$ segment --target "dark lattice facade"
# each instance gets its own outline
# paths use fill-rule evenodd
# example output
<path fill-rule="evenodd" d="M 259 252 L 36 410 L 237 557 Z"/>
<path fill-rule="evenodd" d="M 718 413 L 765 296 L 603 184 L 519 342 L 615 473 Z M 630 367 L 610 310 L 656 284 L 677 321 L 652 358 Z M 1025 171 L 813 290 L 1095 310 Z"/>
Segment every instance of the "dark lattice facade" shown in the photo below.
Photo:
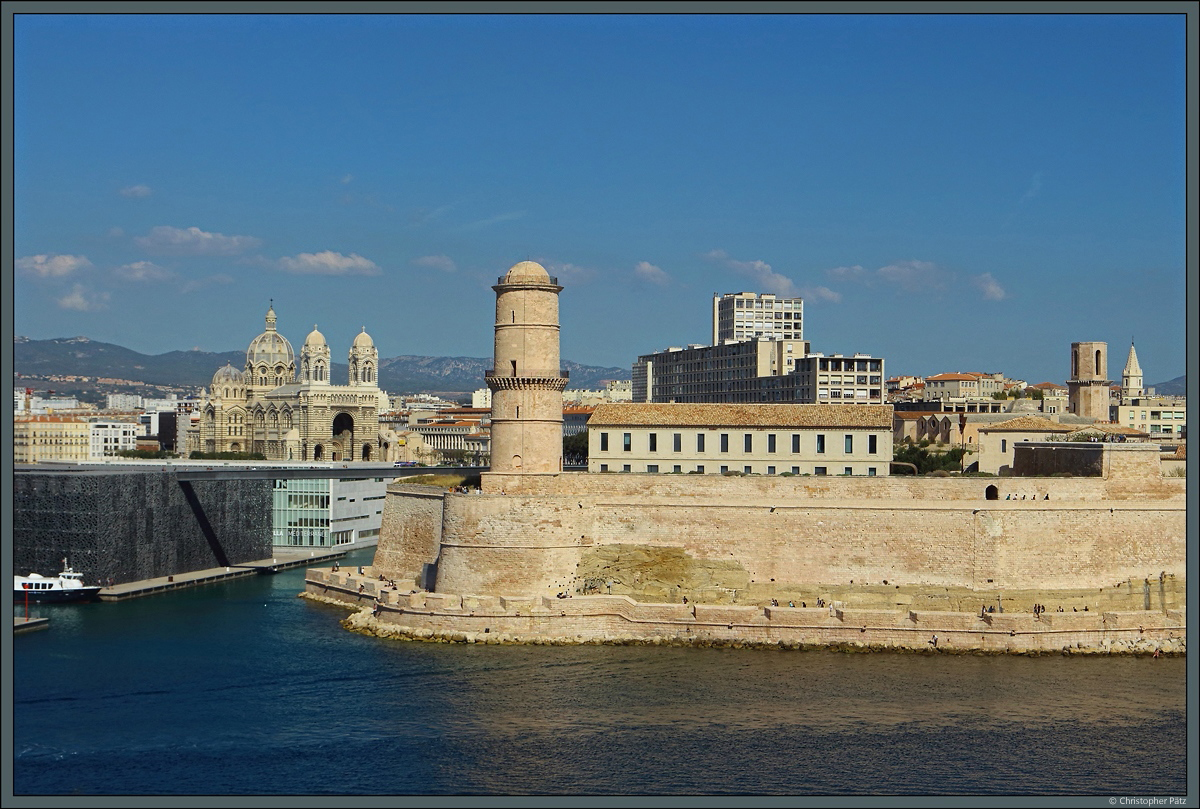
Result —
<path fill-rule="evenodd" d="M 217 567 L 219 563 L 173 471 L 96 472 L 20 472 L 14 475 L 14 572 L 23 575 L 33 571 L 50 576 L 61 570 L 64 556 L 74 569 L 83 573 L 86 583 L 122 583 Z M 220 480 L 191 482 L 197 499 L 231 565 L 271 557 L 271 480 Z"/>

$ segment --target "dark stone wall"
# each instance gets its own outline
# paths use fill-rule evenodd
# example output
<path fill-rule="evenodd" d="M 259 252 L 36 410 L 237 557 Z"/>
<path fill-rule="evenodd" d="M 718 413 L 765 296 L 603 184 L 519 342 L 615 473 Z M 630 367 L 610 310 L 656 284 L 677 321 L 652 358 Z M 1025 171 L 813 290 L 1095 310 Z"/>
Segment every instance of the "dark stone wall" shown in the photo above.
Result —
<path fill-rule="evenodd" d="M 1068 474 L 1073 476 L 1098 477 L 1103 476 L 1103 463 L 1104 443 L 1068 442 L 1055 442 L 1056 446 L 1028 446 L 1019 442 L 1013 445 L 1014 452 L 1013 475 L 1025 477 L 1043 477 L 1058 474 Z"/>
<path fill-rule="evenodd" d="M 22 575 L 32 571 L 51 576 L 61 570 L 63 557 L 85 577 L 86 584 L 135 581 L 219 566 L 217 559 L 185 497 L 174 472 L 157 470 L 122 473 L 50 473 L 22 472 L 14 475 L 14 571 Z M 271 557 L 271 509 L 272 481 L 268 480 L 192 481 L 198 501 L 232 565 Z"/>

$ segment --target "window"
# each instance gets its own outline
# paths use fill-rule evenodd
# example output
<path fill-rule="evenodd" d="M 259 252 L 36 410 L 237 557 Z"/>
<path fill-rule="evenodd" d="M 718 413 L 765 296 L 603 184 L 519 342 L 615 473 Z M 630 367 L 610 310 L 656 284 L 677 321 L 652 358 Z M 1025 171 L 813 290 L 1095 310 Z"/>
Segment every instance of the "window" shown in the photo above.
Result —
<path fill-rule="evenodd" d="M 623 433 L 623 449 L 627 452 L 631 451 L 631 433 Z"/>
<path fill-rule="evenodd" d="M 673 436 L 673 452 L 682 452 L 682 435 L 676 432 Z"/>
<path fill-rule="evenodd" d="M 753 452 L 752 442 L 753 444 L 753 435 L 749 433 L 744 435 L 744 452 L 749 453 Z"/>
<path fill-rule="evenodd" d="M 659 473 L 659 467 L 656 463 L 651 465 L 647 465 L 646 469 L 647 473 Z"/>
<path fill-rule="evenodd" d="M 608 466 L 608 464 L 601 464 L 599 470 L 600 468 L 600 472 L 605 472 L 609 471 Z"/>
<path fill-rule="evenodd" d="M 873 434 L 868 436 L 868 454 L 877 454 L 877 436 Z"/>
<path fill-rule="evenodd" d="M 775 475 L 776 473 L 776 468 L 773 466 L 768 466 L 767 469 L 767 474 L 770 475 Z"/>
<path fill-rule="evenodd" d="M 767 449 L 768 453 L 776 453 L 776 434 L 768 434 L 767 439 Z"/>
<path fill-rule="evenodd" d="M 825 452 L 825 436 L 822 434 L 818 434 L 816 437 L 816 453 L 821 454 Z"/>
<path fill-rule="evenodd" d="M 649 433 L 649 439 L 648 448 L 651 453 L 657 451 L 657 433 Z"/>
<path fill-rule="evenodd" d="M 701 453 L 705 451 L 705 436 L 702 432 L 697 435 L 697 452 Z"/>
<path fill-rule="evenodd" d="M 820 466 L 814 468 L 814 475 L 821 476 L 825 476 L 827 473 L 826 467 Z"/>
<path fill-rule="evenodd" d="M 626 472 L 627 473 L 631 471 L 631 467 L 629 464 L 625 464 L 622 468 L 622 472 Z"/>
<path fill-rule="evenodd" d="M 721 474 L 727 474 L 730 468 L 726 465 L 721 465 L 720 470 Z"/>
<path fill-rule="evenodd" d="M 608 451 L 609 448 L 608 433 L 600 433 L 600 451 Z"/>
<path fill-rule="evenodd" d="M 720 434 L 720 452 L 729 452 L 729 438 L 728 434 Z"/>
<path fill-rule="evenodd" d="M 845 454 L 853 454 L 853 435 L 844 435 L 844 450 Z"/>
<path fill-rule="evenodd" d="M 673 473 L 678 474 L 682 473 L 682 470 L 681 465 L 674 465 L 672 471 Z"/>
<path fill-rule="evenodd" d="M 746 465 L 743 469 L 744 474 L 752 474 L 752 467 L 748 465 Z"/>
<path fill-rule="evenodd" d="M 794 475 L 799 475 L 800 473 L 800 467 L 798 466 L 793 466 L 791 469 L 791 473 Z"/>
<path fill-rule="evenodd" d="M 793 454 L 798 454 L 800 451 L 800 434 L 793 434 L 791 437 L 792 444 L 792 448 L 791 450 Z"/>
<path fill-rule="evenodd" d="M 868 476 L 876 476 L 877 472 L 876 468 L 874 467 L 869 467 L 867 472 Z"/>
<path fill-rule="evenodd" d="M 851 467 L 844 467 L 844 471 L 843 474 L 849 476 L 849 475 L 853 475 L 853 468 Z"/>
<path fill-rule="evenodd" d="M 701 473 L 702 475 L 705 471 L 704 465 L 697 465 L 696 470 L 697 473 Z"/>

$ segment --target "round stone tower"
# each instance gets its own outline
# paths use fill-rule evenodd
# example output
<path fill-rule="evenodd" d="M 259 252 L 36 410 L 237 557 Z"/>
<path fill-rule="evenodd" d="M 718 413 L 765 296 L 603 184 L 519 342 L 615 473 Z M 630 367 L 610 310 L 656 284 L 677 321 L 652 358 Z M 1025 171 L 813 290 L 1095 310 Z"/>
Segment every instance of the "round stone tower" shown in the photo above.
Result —
<path fill-rule="evenodd" d="M 562 392 L 567 385 L 568 374 L 560 369 L 558 295 L 562 289 L 539 263 L 524 261 L 512 266 L 493 288 L 497 294 L 493 369 L 485 373 L 487 385 L 492 392 L 491 429 L 491 472 L 507 474 L 554 474 L 562 470 Z"/>

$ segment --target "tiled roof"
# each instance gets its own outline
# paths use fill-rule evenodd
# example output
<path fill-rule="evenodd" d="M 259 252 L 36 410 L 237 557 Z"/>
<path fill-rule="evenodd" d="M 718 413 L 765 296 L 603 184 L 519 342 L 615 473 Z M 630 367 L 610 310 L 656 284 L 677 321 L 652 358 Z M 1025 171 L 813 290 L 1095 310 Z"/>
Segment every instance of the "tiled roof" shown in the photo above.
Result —
<path fill-rule="evenodd" d="M 790 427 L 872 427 L 890 429 L 893 424 L 893 408 L 889 405 L 849 404 L 675 404 L 608 403 L 598 405 L 589 422 L 589 427 L 605 426 Z"/>
<path fill-rule="evenodd" d="M 1082 432 L 1093 431 L 1110 434 L 1148 436 L 1149 434 L 1134 428 L 1120 425 L 1096 423 L 1091 425 L 1076 428 L 1074 432 Z"/>
<path fill-rule="evenodd" d="M 985 427 L 979 427 L 980 431 L 996 431 L 1055 432 L 1068 433 L 1076 431 L 1077 427 L 1068 426 L 1039 416 L 1022 416 Z"/>
<path fill-rule="evenodd" d="M 45 415 L 31 415 L 27 416 L 17 416 L 13 421 L 23 423 L 29 422 L 48 423 L 88 423 L 87 419 L 80 417 Z"/>

